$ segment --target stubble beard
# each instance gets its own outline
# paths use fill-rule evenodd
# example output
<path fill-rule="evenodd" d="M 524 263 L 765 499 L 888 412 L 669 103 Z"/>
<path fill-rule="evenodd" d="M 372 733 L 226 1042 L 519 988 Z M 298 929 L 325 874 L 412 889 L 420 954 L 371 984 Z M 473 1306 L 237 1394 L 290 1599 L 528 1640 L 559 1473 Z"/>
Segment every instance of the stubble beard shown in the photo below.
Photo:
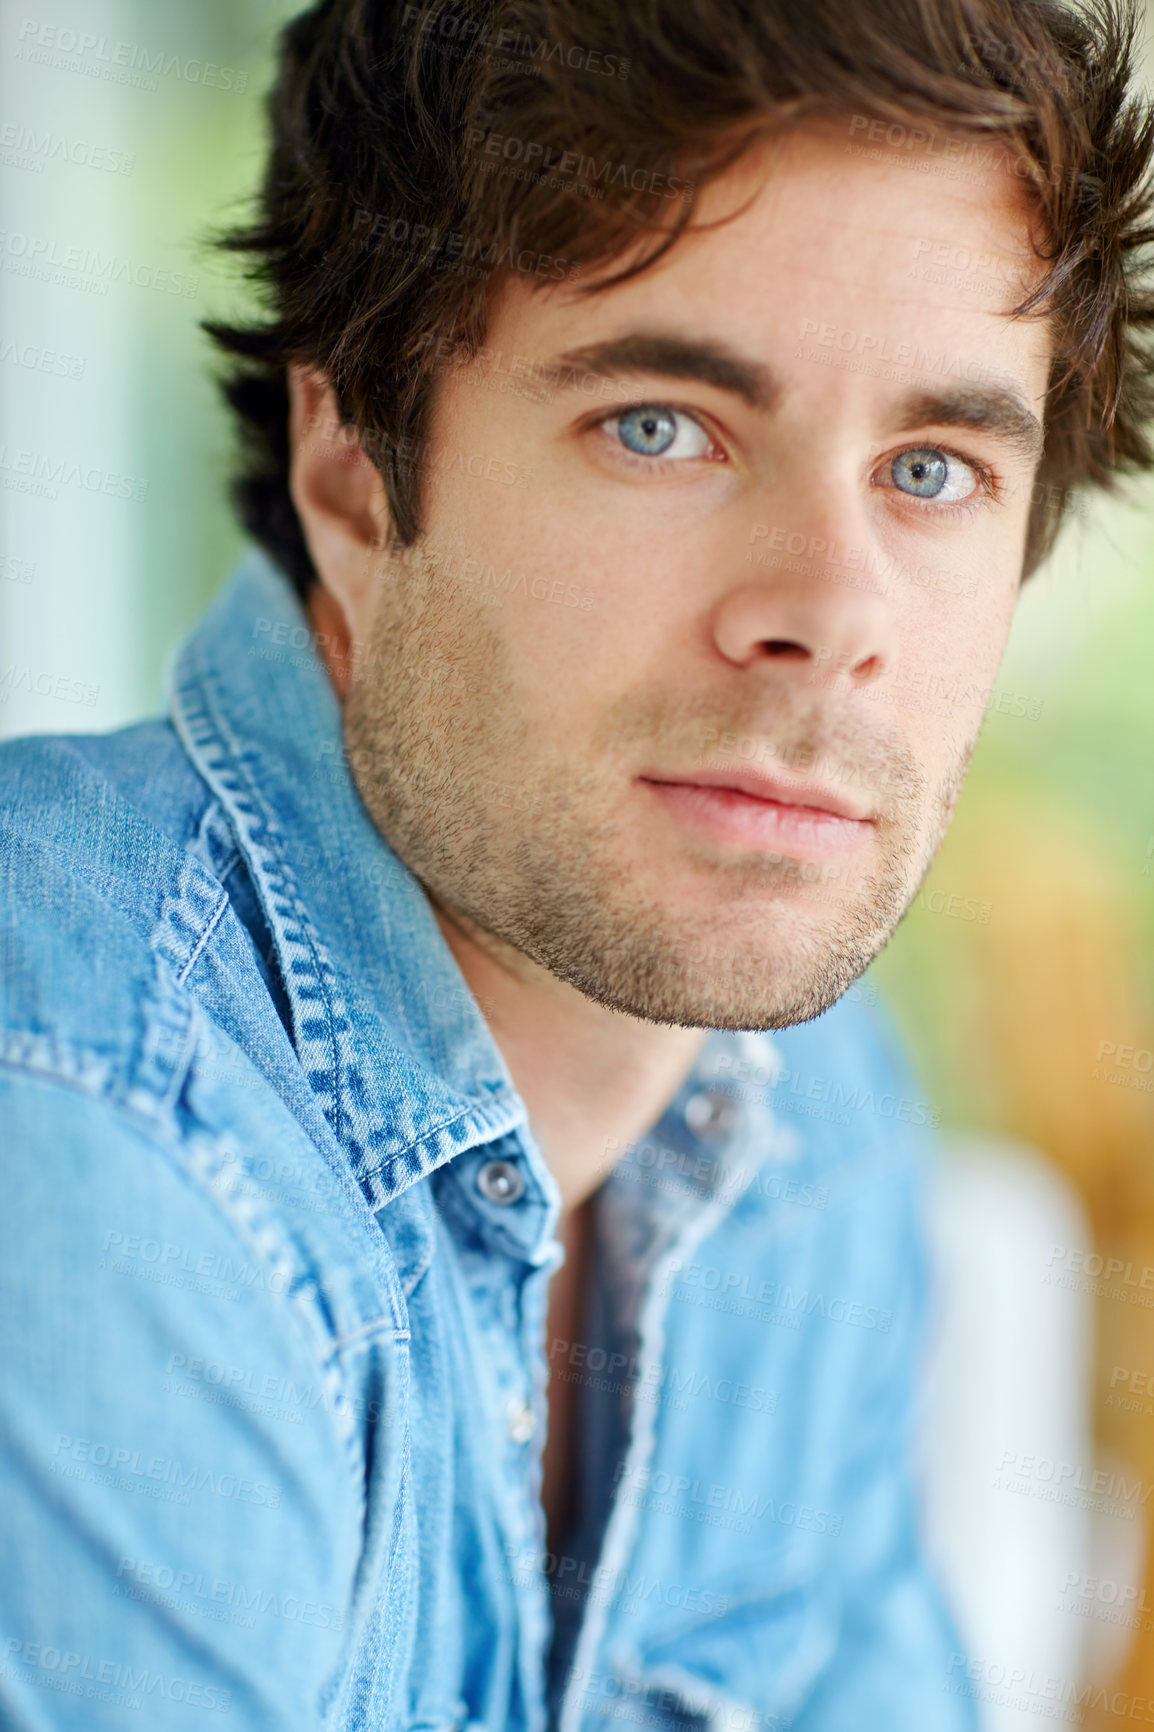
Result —
<path fill-rule="evenodd" d="M 609 704 L 575 757 L 570 735 L 552 755 L 541 749 L 542 731 L 521 714 L 503 643 L 487 617 L 497 609 L 476 606 L 426 560 L 409 559 L 383 584 L 370 639 L 354 670 L 345 721 L 348 762 L 376 827 L 449 918 L 536 962 L 595 1002 L 646 1021 L 707 1029 L 773 1029 L 804 1022 L 830 1008 L 882 949 L 912 901 L 945 832 L 974 742 L 962 748 L 943 786 L 933 791 L 898 737 L 876 730 L 867 738 L 828 694 L 802 692 L 787 678 L 759 686 L 754 713 L 749 699 L 680 698 L 667 691 L 635 690 Z M 701 844 L 698 870 L 715 884 L 692 911 L 662 903 L 659 872 L 638 873 L 621 807 L 642 797 L 631 780 L 643 764 L 685 767 L 720 761 L 702 745 L 725 734 L 761 745 L 760 767 L 772 770 L 763 748 L 771 741 L 777 764 L 853 788 L 883 789 L 869 868 L 808 866 L 794 859 L 744 855 L 721 859 Z"/>

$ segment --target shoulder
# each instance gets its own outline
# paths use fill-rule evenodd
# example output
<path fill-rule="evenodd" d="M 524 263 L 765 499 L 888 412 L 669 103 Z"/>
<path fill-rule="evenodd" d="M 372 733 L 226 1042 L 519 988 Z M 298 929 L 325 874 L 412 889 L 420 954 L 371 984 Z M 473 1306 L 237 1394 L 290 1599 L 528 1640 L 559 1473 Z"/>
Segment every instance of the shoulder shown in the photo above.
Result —
<path fill-rule="evenodd" d="M 191 1009 L 178 989 L 182 969 L 203 931 L 218 917 L 227 898 L 218 868 L 226 865 L 227 842 L 205 843 L 214 801 L 167 724 L 153 723 L 110 736 L 32 737 L 0 746 L 0 1053 L 6 1061 L 95 1085 L 104 1093 L 127 1101 L 142 1089 L 167 1092 L 177 1058 L 175 1024 L 187 1020 Z"/>
<path fill-rule="evenodd" d="M 228 870 L 236 850 L 215 802 L 166 724 L 148 724 L 115 736 L 28 738 L 0 748 L 0 1108 L 14 1132 L 9 1142 L 11 1176 L 33 1186 L 44 1173 L 56 1172 L 61 1185 L 55 1218 L 31 1209 L 23 1225 L 30 1251 L 57 1232 L 66 1216 L 84 1223 L 101 1211 L 111 1193 L 165 1191 L 164 1207 L 214 1223 L 196 1228 L 196 1243 L 227 1260 L 235 1256 L 235 1238 L 248 1239 L 255 1196 L 244 1197 L 228 1155 L 240 1139 L 247 1159 L 268 1158 L 297 1134 L 306 1160 L 312 1147 L 245 1046 L 232 1041 L 201 1000 L 195 968 L 229 925 Z M 243 951 L 235 942 L 213 974 L 226 1003 L 263 994 L 260 976 L 236 962 Z M 271 1200 L 268 1245 L 289 1242 L 294 1199 Z M 257 1002 L 249 1017 L 258 1034 L 277 1021 L 274 1010 Z"/>
<path fill-rule="evenodd" d="M 31 831 L 78 850 L 98 850 L 111 825 L 131 819 L 170 834 L 177 843 L 195 833 L 195 823 L 212 798 L 168 721 L 157 719 L 110 734 L 34 735 L 0 743 L 0 808 L 5 836 Z"/>
<path fill-rule="evenodd" d="M 211 1310 L 224 1338 L 246 1304 L 275 1332 L 286 1312 L 301 1313 L 313 1348 L 341 1330 L 389 1333 L 396 1325 L 395 1283 L 363 1197 L 322 1148 L 326 1127 L 303 1085 L 294 1051 L 265 988 L 248 935 L 229 903 L 238 846 L 219 806 L 166 723 L 105 737 L 28 739 L 0 747 L 0 1121 L 5 1123 L 9 1219 L 31 1284 L 31 1269 L 69 1234 L 84 1242 L 90 1305 L 99 1311 L 119 1289 L 99 1260 L 133 1265 L 131 1290 L 141 1311 L 171 1302 Z M 360 1289 L 348 1271 L 351 1258 L 366 1253 L 379 1282 Z M 242 1299 L 228 1291 L 243 1268 Z"/>

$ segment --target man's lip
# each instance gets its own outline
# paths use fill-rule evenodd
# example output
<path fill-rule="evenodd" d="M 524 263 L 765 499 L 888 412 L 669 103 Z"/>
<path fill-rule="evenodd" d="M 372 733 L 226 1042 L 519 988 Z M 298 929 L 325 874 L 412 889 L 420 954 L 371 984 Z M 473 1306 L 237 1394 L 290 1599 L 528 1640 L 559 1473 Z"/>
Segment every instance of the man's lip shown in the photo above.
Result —
<path fill-rule="evenodd" d="M 859 822 L 873 822 L 875 817 L 868 806 L 815 783 L 785 781 L 744 771 L 693 769 L 682 773 L 663 772 L 645 773 L 639 779 L 647 782 L 678 786 L 724 789 L 738 792 L 759 800 Z"/>

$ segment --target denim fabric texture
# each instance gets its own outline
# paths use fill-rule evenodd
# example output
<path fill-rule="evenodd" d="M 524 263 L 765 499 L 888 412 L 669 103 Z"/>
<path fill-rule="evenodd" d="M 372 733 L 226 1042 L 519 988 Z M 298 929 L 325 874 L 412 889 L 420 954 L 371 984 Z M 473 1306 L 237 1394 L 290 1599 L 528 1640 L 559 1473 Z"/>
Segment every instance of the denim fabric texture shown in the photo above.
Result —
<path fill-rule="evenodd" d="M 634 1147 L 611 1152 L 597 1195 L 587 1313 L 577 1341 L 546 1344 L 545 1313 L 559 1197 L 502 1058 L 416 881 L 371 824 L 344 763 L 339 705 L 287 580 L 252 552 L 176 658 L 170 718 L 106 736 L 27 738 L 0 750 L 3 908 L 0 1079 L 4 1203 L 0 1215 L 0 1724 L 11 1730 L 240 1727 L 253 1732 L 589 1732 L 707 1727 L 717 1732 L 952 1732 L 974 1724 L 958 1640 L 918 1550 L 907 1444 L 925 1297 L 919 1206 L 928 1112 L 859 988 L 818 1021 L 777 1035 L 713 1034 L 668 1113 Z M 539 1465 L 549 1373 L 578 1385 L 579 1485 L 573 1529 L 556 1554 L 545 1552 Z"/>

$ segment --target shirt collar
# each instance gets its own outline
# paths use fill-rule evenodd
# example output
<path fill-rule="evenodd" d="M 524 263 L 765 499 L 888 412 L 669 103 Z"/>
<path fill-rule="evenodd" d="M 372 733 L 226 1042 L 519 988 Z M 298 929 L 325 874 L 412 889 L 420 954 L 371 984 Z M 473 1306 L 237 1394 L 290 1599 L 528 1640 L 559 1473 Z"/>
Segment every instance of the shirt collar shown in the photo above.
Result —
<path fill-rule="evenodd" d="M 538 1256 L 556 1211 L 557 1188 L 532 1138 L 506 1064 L 441 932 L 420 884 L 377 831 L 362 803 L 345 762 L 340 707 L 307 615 L 286 578 L 260 550 L 252 550 L 179 652 L 173 668 L 171 714 L 187 752 L 230 816 L 273 935 L 292 1015 L 294 1043 L 309 1083 L 373 1208 L 381 1207 L 458 1154 L 513 1136 L 524 1151 L 538 1202 Z M 663 1151 L 657 1191 L 675 1216 L 710 1198 L 735 1201 L 766 1157 L 789 1158 L 784 1140 L 764 1103 L 781 1061 L 765 1035 L 714 1033 L 656 1131 Z M 641 1177 L 647 1153 L 644 1143 L 629 1154 Z"/>
<path fill-rule="evenodd" d="M 377 1208 L 458 1153 L 525 1127 L 526 1113 L 497 1047 L 416 879 L 379 834 L 364 808 L 345 764 L 340 707 L 306 614 L 286 579 L 262 552 L 252 551 L 177 655 L 172 678 L 172 718 L 192 760 L 231 816 L 273 936 L 292 1013 L 294 1042 L 309 1083 L 372 1204 Z"/>

